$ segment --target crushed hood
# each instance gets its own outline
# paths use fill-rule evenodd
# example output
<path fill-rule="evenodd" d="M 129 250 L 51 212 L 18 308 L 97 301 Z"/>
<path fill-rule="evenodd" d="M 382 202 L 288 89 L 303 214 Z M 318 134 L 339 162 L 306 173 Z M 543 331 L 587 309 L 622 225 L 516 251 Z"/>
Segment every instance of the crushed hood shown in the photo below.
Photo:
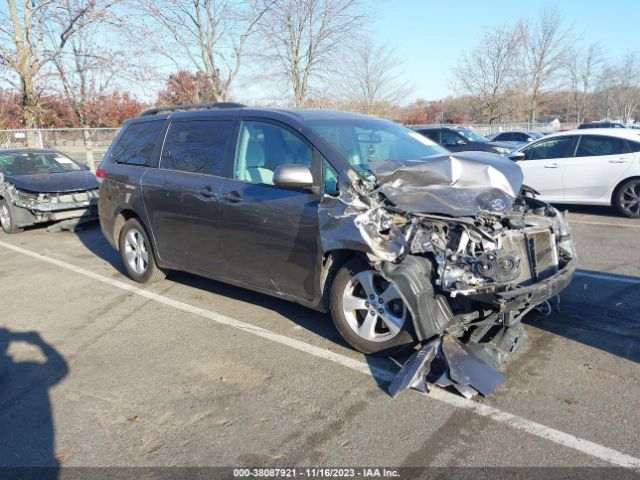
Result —
<path fill-rule="evenodd" d="M 482 152 L 460 152 L 452 154 L 430 157 L 426 159 L 413 161 L 383 161 L 370 163 L 369 168 L 376 178 L 381 193 L 398 208 L 415 213 L 443 214 L 453 216 L 472 216 L 481 211 L 501 213 L 510 210 L 522 186 L 523 176 L 521 168 L 513 161 L 500 155 Z"/>
<path fill-rule="evenodd" d="M 88 190 L 98 188 L 98 184 L 94 174 L 89 170 L 71 172 L 24 175 L 4 175 L 5 181 L 13 185 L 20 190 L 37 193 L 59 193 Z"/>

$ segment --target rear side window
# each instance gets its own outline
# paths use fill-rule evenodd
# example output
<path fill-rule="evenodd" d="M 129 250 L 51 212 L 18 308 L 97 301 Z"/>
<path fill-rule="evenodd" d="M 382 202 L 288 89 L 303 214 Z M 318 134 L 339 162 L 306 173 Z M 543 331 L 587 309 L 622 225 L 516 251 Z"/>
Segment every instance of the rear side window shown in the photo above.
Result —
<path fill-rule="evenodd" d="M 437 130 L 425 130 L 423 131 L 419 131 L 419 133 L 427 137 L 433 141 L 437 143 L 440 143 L 440 132 Z"/>
<path fill-rule="evenodd" d="M 139 123 L 129 125 L 112 150 L 111 157 L 114 162 L 133 165 L 148 165 L 150 161 L 158 136 L 164 125 L 164 121 L 155 121 L 151 122 Z"/>
<path fill-rule="evenodd" d="M 634 152 L 640 152 L 640 142 L 629 141 L 627 142 L 629 150 L 629 151 Z"/>
<path fill-rule="evenodd" d="M 226 176 L 226 166 L 225 161 L 227 148 L 232 131 L 232 120 L 195 120 L 193 121 L 175 122 L 170 125 L 163 148 L 160 164 L 160 168 L 179 171 L 220 176 Z"/>
<path fill-rule="evenodd" d="M 575 156 L 580 157 L 596 156 L 617 155 L 624 153 L 624 140 L 618 138 L 602 136 L 597 136 L 583 135 L 580 139 L 578 147 Z"/>

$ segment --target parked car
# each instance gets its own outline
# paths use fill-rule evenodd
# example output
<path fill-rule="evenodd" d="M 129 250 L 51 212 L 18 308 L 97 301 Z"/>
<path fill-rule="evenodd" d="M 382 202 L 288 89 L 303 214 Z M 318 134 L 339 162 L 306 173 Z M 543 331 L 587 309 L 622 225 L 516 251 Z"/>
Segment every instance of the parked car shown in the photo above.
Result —
<path fill-rule="evenodd" d="M 455 155 L 412 130 L 389 121 L 351 113 L 320 110 L 280 110 L 212 105 L 156 108 L 126 122 L 106 154 L 96 175 L 101 180 L 99 211 L 101 229 L 109 243 L 119 251 L 126 271 L 133 280 L 144 283 L 162 278 L 167 270 L 182 270 L 293 301 L 321 311 L 330 311 L 337 329 L 352 346 L 365 353 L 387 352 L 450 332 L 489 351 L 493 358 L 504 359 L 524 337 L 520 320 L 535 305 L 558 293 L 571 279 L 574 267 L 573 246 L 565 219 L 557 210 L 535 199 L 519 195 L 522 181 L 521 168 L 504 156 L 480 152 Z M 497 326 L 469 337 L 478 323 Z"/>
<path fill-rule="evenodd" d="M 578 126 L 578 129 L 607 128 L 628 128 L 627 126 L 619 122 L 615 122 L 603 121 L 604 122 L 599 122 L 583 123 Z"/>
<path fill-rule="evenodd" d="M 515 148 L 509 144 L 495 141 L 491 141 L 479 134 L 471 130 L 457 127 L 423 127 L 415 130 L 452 152 L 469 151 L 478 151 L 491 152 L 501 154 L 507 154 Z"/>
<path fill-rule="evenodd" d="M 18 149 L 0 149 L 0 223 L 4 233 L 16 233 L 21 231 L 23 227 L 45 222 L 67 220 L 81 218 L 97 218 L 98 183 L 95 176 L 91 171 L 60 152 L 54 150 L 22 148 Z"/>
<path fill-rule="evenodd" d="M 542 138 L 543 134 L 535 131 L 504 131 L 502 132 L 498 132 L 487 136 L 486 138 L 491 141 L 498 142 L 509 145 L 513 149 L 517 148 L 540 138 Z"/>
<path fill-rule="evenodd" d="M 592 129 L 587 132 L 580 130 L 561 132 L 547 136 L 531 144 L 524 146 L 510 154 L 510 158 L 516 160 L 525 173 L 525 183 L 539 192 L 542 200 L 555 203 L 595 205 L 613 205 L 623 214 L 630 217 L 640 217 L 640 132 L 633 129 Z"/>

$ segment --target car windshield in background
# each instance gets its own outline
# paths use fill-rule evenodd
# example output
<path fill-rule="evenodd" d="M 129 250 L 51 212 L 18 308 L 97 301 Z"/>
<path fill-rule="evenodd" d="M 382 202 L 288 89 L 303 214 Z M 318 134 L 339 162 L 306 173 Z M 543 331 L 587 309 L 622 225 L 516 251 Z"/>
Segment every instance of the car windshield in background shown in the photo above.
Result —
<path fill-rule="evenodd" d="M 326 120 L 310 122 L 310 127 L 313 132 L 327 141 L 357 172 L 369 172 L 369 162 L 377 161 L 394 160 L 399 161 L 416 160 L 435 155 L 445 154 L 449 152 L 411 129 L 386 121 L 370 119 L 356 120 Z"/>
<path fill-rule="evenodd" d="M 84 168 L 69 158 L 59 153 L 24 152 L 18 153 L 0 154 L 0 169 L 7 175 L 26 175 L 56 173 L 63 173 L 84 170 Z"/>
<path fill-rule="evenodd" d="M 534 139 L 538 139 L 543 137 L 544 135 L 541 133 L 533 131 L 530 131 L 526 133 Z"/>
<path fill-rule="evenodd" d="M 469 130 L 456 130 L 456 131 L 469 141 L 474 142 L 487 142 L 488 140 L 484 137 L 473 131 Z"/>

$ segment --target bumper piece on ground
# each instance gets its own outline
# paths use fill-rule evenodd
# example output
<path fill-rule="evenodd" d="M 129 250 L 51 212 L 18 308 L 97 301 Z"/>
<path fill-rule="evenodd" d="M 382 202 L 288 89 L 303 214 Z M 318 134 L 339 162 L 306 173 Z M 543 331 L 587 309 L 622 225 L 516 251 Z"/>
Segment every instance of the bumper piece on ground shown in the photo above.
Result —
<path fill-rule="evenodd" d="M 405 363 L 391 383 L 388 390 L 392 398 L 410 387 L 422 392 L 429 392 L 428 384 L 432 383 L 444 388 L 452 387 L 466 398 L 471 398 L 479 393 L 486 397 L 505 381 L 505 377 L 496 370 L 477 357 L 470 349 L 455 337 L 448 335 L 443 336 L 429 343 L 410 357 Z"/>

